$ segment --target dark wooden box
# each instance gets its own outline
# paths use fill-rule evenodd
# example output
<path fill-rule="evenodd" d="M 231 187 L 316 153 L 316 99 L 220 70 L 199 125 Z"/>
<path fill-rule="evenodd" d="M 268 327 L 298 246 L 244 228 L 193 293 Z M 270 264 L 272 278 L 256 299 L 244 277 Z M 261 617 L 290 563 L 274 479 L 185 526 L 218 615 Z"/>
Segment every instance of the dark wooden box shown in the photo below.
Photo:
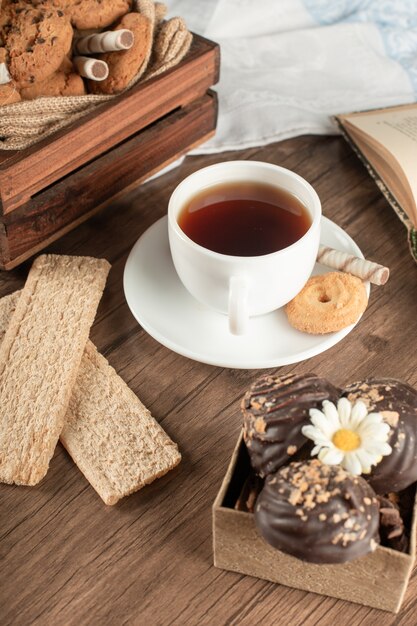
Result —
<path fill-rule="evenodd" d="M 259 535 L 255 526 L 253 514 L 233 509 L 250 469 L 250 464 L 246 447 L 241 436 L 234 451 L 229 467 L 213 507 L 213 534 L 214 566 L 264 579 L 290 587 L 338 598 L 395 613 L 399 611 L 413 567 L 416 543 L 416 517 L 417 509 L 415 504 L 410 531 L 410 545 L 408 553 L 402 553 L 379 545 L 373 553 L 348 563 L 335 565 L 318 565 L 305 562 L 273 548 Z"/>
<path fill-rule="evenodd" d="M 69 126 L 25 150 L 13 152 L 0 150 L 0 269 L 11 269 L 88 218 L 115 198 L 141 182 L 214 134 L 217 118 L 217 97 L 209 88 L 217 82 L 219 75 L 219 46 L 195 34 L 190 51 L 180 64 L 160 76 L 138 85 Z"/>

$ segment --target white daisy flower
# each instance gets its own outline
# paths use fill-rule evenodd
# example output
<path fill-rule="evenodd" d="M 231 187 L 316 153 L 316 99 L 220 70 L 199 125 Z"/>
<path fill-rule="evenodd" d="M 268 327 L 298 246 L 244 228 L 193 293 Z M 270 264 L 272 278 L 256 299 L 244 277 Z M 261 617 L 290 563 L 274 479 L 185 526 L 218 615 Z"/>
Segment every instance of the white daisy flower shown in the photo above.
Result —
<path fill-rule="evenodd" d="M 372 466 L 377 465 L 384 456 L 391 454 L 392 448 L 387 442 L 390 431 L 389 425 L 385 423 L 380 413 L 368 413 L 366 406 L 360 399 L 353 406 L 347 398 L 340 398 L 336 408 L 335 404 L 329 401 L 323 401 L 322 411 L 314 408 L 309 411 L 311 424 L 303 426 L 302 431 L 303 435 L 313 441 L 315 446 L 310 454 L 317 455 L 322 462 L 329 465 L 340 465 L 352 474 L 358 475 L 370 472 Z"/>

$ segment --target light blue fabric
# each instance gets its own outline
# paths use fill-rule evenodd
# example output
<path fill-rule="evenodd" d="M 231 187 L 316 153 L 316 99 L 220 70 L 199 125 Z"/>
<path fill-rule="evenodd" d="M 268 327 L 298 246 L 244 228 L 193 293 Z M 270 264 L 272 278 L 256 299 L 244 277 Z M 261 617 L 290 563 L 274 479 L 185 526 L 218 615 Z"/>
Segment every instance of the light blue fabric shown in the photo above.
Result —
<path fill-rule="evenodd" d="M 340 22 L 369 22 L 375 24 L 379 30 L 388 56 L 401 64 L 408 74 L 414 90 L 417 95 L 417 0 L 303 0 L 304 5 L 316 22 L 321 25 L 330 25 Z"/>
<path fill-rule="evenodd" d="M 242 149 L 265 144 L 306 133 L 325 134 L 337 132 L 332 116 L 342 113 L 395 106 L 417 101 L 417 0 L 256 0 L 167 0 L 170 16 L 181 14 L 192 29 L 219 43 L 221 48 L 221 64 L 220 81 L 215 87 L 219 97 L 219 114 L 216 136 L 197 150 L 205 153 Z"/>

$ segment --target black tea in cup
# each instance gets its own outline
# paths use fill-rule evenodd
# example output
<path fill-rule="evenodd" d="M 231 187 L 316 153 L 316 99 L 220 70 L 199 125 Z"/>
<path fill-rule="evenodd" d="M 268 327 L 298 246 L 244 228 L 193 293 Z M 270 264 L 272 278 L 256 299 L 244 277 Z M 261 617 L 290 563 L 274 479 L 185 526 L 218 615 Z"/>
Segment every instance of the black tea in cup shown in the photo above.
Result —
<path fill-rule="evenodd" d="M 218 253 L 235 256 L 257 256 L 269 254 L 285 248 L 299 240 L 308 230 L 311 224 L 311 217 L 308 210 L 297 197 L 285 190 L 266 183 L 244 181 L 225 183 L 204 189 L 189 200 L 180 211 L 178 218 L 178 225 L 191 240 L 205 248 Z"/>

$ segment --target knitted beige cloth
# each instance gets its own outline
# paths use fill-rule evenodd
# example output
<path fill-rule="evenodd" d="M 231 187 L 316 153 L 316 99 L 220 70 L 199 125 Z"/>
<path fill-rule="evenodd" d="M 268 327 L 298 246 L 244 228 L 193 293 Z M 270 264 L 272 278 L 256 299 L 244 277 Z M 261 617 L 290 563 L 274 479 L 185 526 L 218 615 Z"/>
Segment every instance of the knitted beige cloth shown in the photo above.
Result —
<path fill-rule="evenodd" d="M 77 120 L 101 104 L 117 97 L 117 95 L 90 95 L 63 97 L 45 97 L 30 101 L 24 101 L 0 107 L 0 150 L 20 150 L 28 147 Z M 130 83 L 127 88 L 160 74 L 180 62 L 190 48 L 192 37 L 181 18 L 173 18 L 166 22 L 162 21 L 167 8 L 161 3 L 150 0 L 134 0 L 133 9 L 147 16 L 152 24 L 152 36 L 150 40 L 149 47 L 140 71 Z"/>

